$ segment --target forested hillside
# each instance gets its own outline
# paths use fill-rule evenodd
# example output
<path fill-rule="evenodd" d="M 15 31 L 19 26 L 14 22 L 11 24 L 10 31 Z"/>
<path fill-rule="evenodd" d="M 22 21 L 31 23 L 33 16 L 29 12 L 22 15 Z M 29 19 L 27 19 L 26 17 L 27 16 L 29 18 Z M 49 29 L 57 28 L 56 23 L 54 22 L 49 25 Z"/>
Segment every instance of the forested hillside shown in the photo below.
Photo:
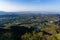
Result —
<path fill-rule="evenodd" d="M 60 14 L 41 14 L 37 13 L 39 14 L 29 13 L 31 14 L 10 14 L 0 15 L 0 40 L 60 40 Z"/>

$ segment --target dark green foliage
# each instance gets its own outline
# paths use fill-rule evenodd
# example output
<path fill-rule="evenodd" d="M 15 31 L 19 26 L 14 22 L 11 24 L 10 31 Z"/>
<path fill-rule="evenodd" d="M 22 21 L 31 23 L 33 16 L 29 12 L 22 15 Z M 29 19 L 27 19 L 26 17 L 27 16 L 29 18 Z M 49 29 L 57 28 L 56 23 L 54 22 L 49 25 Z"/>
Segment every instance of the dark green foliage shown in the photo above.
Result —
<path fill-rule="evenodd" d="M 0 19 L 0 26 L 2 26 L 2 27 L 0 27 L 0 40 L 60 40 L 59 37 L 55 36 L 56 34 L 60 34 L 60 25 L 59 24 L 60 24 L 59 20 L 60 21 L 60 16 L 58 17 L 57 14 L 48 14 L 47 16 L 46 14 L 19 14 L 19 15 L 18 14 L 16 15 L 16 14 L 10 14 L 10 15 L 0 15 L 0 17 L 1 19 Z M 59 15 L 60 15 L 60 14 Z"/>

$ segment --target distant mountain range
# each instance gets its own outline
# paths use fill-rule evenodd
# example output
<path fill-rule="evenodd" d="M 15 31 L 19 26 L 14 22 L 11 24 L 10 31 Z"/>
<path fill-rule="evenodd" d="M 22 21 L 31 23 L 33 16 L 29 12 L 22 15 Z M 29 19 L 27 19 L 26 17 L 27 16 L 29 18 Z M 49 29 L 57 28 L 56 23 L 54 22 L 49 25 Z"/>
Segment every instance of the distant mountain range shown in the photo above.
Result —
<path fill-rule="evenodd" d="M 29 11 L 17 12 L 8 12 L 0 11 L 0 15 L 11 14 L 60 14 L 60 12 L 51 12 L 39 11 Z"/>

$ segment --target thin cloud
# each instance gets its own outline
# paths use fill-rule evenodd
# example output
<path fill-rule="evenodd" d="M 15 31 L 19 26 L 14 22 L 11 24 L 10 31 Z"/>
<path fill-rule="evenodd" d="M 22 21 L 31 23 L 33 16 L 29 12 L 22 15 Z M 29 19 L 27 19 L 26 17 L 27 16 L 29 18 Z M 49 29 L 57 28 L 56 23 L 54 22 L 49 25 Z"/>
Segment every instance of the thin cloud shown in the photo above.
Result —
<path fill-rule="evenodd" d="M 40 2 L 42 0 L 34 0 L 31 2 Z"/>

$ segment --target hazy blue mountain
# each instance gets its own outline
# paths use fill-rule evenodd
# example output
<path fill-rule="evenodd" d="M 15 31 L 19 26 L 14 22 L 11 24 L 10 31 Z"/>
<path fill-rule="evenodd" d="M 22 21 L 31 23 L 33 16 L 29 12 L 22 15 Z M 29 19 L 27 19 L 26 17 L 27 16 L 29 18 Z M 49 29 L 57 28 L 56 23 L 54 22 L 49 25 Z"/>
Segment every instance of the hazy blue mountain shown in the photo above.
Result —
<path fill-rule="evenodd" d="M 11 14 L 60 14 L 60 12 L 52 12 L 40 11 L 29 11 L 17 12 L 8 12 L 0 11 L 0 15 Z"/>

